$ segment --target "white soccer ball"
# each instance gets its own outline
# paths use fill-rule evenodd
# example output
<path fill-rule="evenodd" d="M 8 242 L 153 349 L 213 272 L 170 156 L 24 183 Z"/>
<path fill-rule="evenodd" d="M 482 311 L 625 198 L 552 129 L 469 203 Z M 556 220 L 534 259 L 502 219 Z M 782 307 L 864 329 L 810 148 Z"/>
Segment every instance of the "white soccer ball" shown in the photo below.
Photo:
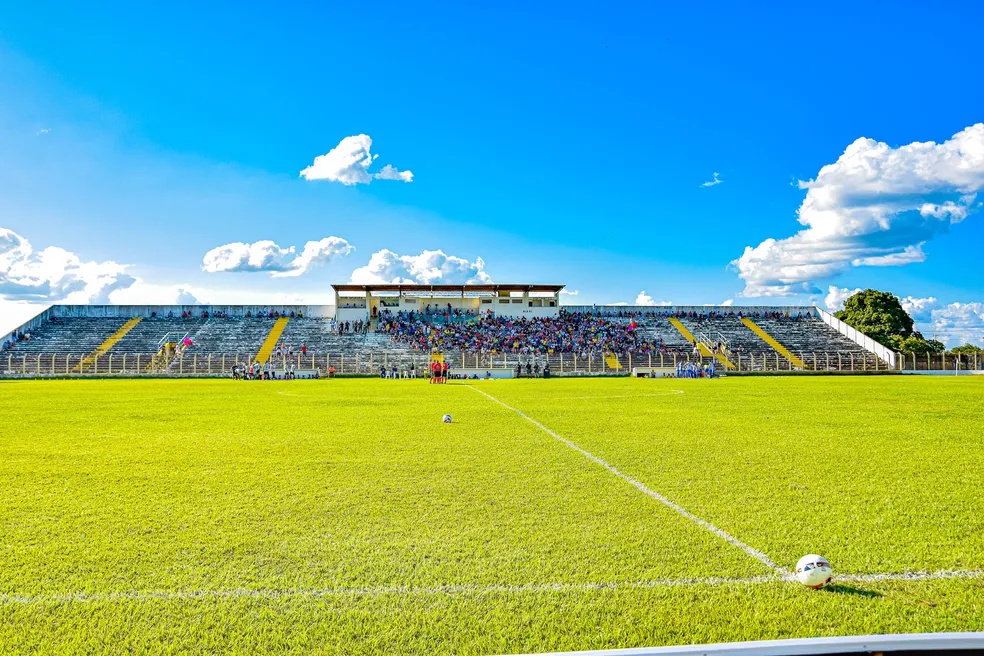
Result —
<path fill-rule="evenodd" d="M 831 583 L 832 578 L 832 569 L 828 560 L 821 556 L 814 554 L 809 554 L 801 558 L 797 563 L 795 573 L 797 580 L 804 585 L 817 590 Z"/>
<path fill-rule="evenodd" d="M 448 423 L 446 424 L 452 423 L 452 418 L 450 414 L 445 414 L 442 419 L 443 423 Z"/>

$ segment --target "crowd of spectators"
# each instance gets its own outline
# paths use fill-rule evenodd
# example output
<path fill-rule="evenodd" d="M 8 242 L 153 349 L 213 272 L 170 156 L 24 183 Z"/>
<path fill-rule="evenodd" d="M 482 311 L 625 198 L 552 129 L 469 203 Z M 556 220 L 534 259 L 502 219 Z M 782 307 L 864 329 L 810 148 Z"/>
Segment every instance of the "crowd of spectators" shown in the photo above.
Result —
<path fill-rule="evenodd" d="M 281 312 L 274 310 L 262 310 L 255 313 L 248 311 L 243 315 L 246 318 L 279 318 L 283 317 L 296 318 L 303 318 L 303 313 L 299 311 Z M 226 311 L 215 310 L 210 313 L 208 310 L 203 310 L 198 314 L 184 309 L 180 314 L 181 319 L 189 320 L 193 319 L 226 318 L 230 318 L 230 316 Z M 166 318 L 170 319 L 175 318 L 175 311 L 168 311 Z M 151 320 L 158 317 L 157 311 L 153 311 L 150 315 Z"/>
<path fill-rule="evenodd" d="M 276 310 L 262 310 L 255 313 L 248 311 L 243 315 L 247 318 L 303 318 L 303 313 L 299 311 L 282 312 L 282 313 Z"/>
<path fill-rule="evenodd" d="M 389 335 L 393 341 L 404 344 L 417 351 L 444 350 L 459 350 L 474 353 L 512 353 L 525 354 L 570 353 L 582 356 L 624 352 L 653 353 L 667 349 L 660 338 L 642 336 L 636 329 L 637 323 L 624 317 L 599 316 L 588 314 L 564 313 L 552 318 L 515 318 L 486 315 L 469 322 L 438 325 L 432 322 L 427 313 L 411 312 L 385 312 L 380 315 L 377 331 Z"/>
<path fill-rule="evenodd" d="M 700 320 L 709 319 L 733 318 L 738 320 L 742 318 L 759 319 L 794 319 L 799 320 L 817 318 L 813 313 L 799 311 L 794 315 L 788 311 L 762 311 L 742 312 L 741 310 L 724 312 L 716 310 L 700 311 L 690 310 L 686 311 L 680 310 L 661 310 L 657 309 L 641 311 L 637 310 L 622 310 L 611 307 L 600 307 L 587 314 L 594 316 L 599 316 L 625 318 L 671 318 Z"/>

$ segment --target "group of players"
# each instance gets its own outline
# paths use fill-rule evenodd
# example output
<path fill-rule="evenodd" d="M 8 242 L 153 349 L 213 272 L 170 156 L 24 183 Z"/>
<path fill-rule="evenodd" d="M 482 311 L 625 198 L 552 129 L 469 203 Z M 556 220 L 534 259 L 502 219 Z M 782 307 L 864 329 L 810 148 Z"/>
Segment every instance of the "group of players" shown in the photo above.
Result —
<path fill-rule="evenodd" d="M 296 363 L 289 359 L 285 359 L 281 370 L 278 375 L 277 367 L 268 361 L 261 365 L 258 361 L 243 365 L 238 363 L 232 367 L 232 375 L 235 380 L 294 380 L 296 373 Z M 314 376 L 318 377 L 317 369 Z"/>
<path fill-rule="evenodd" d="M 448 362 L 444 361 L 439 361 L 435 359 L 431 362 L 430 366 L 431 374 L 430 383 L 441 384 L 445 383 L 449 376 L 450 366 Z"/>

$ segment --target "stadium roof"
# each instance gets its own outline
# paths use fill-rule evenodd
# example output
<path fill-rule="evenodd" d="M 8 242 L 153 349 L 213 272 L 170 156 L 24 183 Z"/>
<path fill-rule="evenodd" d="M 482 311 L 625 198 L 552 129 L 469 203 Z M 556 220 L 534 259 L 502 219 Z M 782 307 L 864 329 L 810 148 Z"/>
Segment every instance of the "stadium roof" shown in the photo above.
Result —
<path fill-rule="evenodd" d="M 332 288 L 337 292 L 398 292 L 402 293 L 443 292 L 496 292 L 500 291 L 545 292 L 557 293 L 566 286 L 564 285 L 528 284 L 484 284 L 454 285 L 442 284 L 432 285 L 410 284 L 389 284 L 365 285 L 355 284 L 333 284 Z"/>

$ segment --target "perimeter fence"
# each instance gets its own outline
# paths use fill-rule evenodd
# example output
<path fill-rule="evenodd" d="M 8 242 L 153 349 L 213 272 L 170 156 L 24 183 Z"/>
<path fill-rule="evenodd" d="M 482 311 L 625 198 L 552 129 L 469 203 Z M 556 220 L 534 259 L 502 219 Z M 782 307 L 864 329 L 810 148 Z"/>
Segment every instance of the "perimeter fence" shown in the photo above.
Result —
<path fill-rule="evenodd" d="M 548 364 L 552 375 L 626 375 L 652 372 L 658 375 L 674 372 L 679 364 L 692 363 L 707 365 L 714 364 L 717 371 L 735 374 L 767 372 L 881 372 L 904 371 L 972 372 L 984 370 L 984 357 L 980 354 L 936 354 L 928 355 L 898 354 L 894 367 L 868 352 L 792 353 L 790 359 L 778 353 L 702 355 L 661 353 L 589 354 L 554 353 L 546 354 L 450 352 L 443 354 L 453 370 L 471 375 L 487 370 L 520 370 L 521 375 L 527 375 L 527 367 L 540 374 Z M 13 377 L 88 376 L 164 376 L 184 377 L 232 375 L 234 366 L 245 367 L 251 360 L 250 354 L 189 354 L 169 359 L 153 354 L 101 355 L 63 354 L 9 354 L 0 354 L 0 376 Z M 336 375 L 380 375 L 381 370 L 391 374 L 394 367 L 401 376 L 412 371 L 419 377 L 427 374 L 429 357 L 428 353 L 370 352 L 298 355 L 273 358 L 267 366 L 280 375 L 288 365 L 305 375 L 327 376 L 332 369 Z"/>

